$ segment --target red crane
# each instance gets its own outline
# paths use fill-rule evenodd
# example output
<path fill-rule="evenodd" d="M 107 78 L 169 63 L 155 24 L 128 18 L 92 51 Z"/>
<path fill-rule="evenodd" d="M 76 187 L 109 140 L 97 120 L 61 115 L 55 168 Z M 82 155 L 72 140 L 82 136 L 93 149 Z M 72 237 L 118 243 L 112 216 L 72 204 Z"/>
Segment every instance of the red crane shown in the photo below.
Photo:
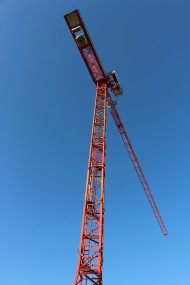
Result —
<path fill-rule="evenodd" d="M 64 16 L 70 31 L 87 67 L 92 78 L 96 86 L 96 93 L 90 148 L 87 173 L 85 194 L 83 210 L 80 240 L 78 255 L 78 263 L 73 285 L 102 285 L 103 242 L 104 224 L 104 200 L 105 178 L 105 161 L 106 139 L 106 107 L 108 107 L 131 159 L 157 220 L 164 235 L 168 235 L 165 227 L 155 202 L 136 156 L 121 120 L 115 106 L 115 99 L 111 99 L 110 90 L 116 97 L 122 94 L 122 90 L 114 71 L 109 73 L 105 73 L 83 21 L 78 10 L 76 10 Z"/>

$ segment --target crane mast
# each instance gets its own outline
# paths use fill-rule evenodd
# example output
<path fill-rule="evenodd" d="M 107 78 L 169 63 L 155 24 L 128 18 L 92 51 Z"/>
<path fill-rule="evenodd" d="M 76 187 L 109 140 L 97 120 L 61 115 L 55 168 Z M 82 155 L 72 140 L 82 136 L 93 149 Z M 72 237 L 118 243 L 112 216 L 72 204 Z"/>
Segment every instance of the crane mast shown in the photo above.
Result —
<path fill-rule="evenodd" d="M 78 262 L 76 274 L 74 282 L 75 285 L 79 284 L 79 285 L 83 284 L 83 281 L 87 281 L 92 282 L 89 284 L 102 284 L 102 273 L 103 251 L 103 237 L 104 215 L 104 200 L 105 178 L 105 162 L 106 140 L 106 98 L 107 90 L 106 84 L 103 80 L 97 83 L 93 123 L 92 128 L 88 166 L 87 174 L 85 195 L 80 240 L 78 256 Z"/>
<path fill-rule="evenodd" d="M 108 107 L 130 157 L 137 173 L 159 224 L 164 235 L 168 235 L 165 227 L 155 202 L 133 149 L 115 106 L 115 100 L 110 96 L 109 89 L 116 97 L 123 93 L 116 75 L 115 71 L 105 73 L 83 21 L 78 10 L 74 11 L 64 16 L 70 31 L 93 80 L 96 86 L 96 93 L 90 147 L 86 182 L 85 195 L 83 209 L 81 230 L 79 247 L 77 268 L 73 285 L 102 285 L 103 244 L 104 220 L 104 201 L 105 183 L 106 139 L 106 107 Z"/>

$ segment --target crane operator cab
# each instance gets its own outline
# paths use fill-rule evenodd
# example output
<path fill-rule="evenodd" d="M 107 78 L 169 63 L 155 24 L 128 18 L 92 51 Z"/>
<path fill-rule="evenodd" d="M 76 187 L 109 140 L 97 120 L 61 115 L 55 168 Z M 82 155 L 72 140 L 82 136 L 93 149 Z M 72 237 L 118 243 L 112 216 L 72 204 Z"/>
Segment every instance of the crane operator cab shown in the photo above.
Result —
<path fill-rule="evenodd" d="M 109 79 L 109 85 L 111 86 L 109 86 L 116 97 L 120 95 L 122 95 L 122 89 L 119 82 L 117 77 L 115 71 L 111 71 L 113 72 L 110 72 L 107 74 Z"/>

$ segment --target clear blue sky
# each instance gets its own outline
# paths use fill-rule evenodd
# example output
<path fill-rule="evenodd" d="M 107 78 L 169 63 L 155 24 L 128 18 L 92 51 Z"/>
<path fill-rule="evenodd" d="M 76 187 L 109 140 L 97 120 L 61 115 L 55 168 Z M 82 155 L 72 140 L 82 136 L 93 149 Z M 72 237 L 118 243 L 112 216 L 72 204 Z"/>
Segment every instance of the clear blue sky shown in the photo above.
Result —
<path fill-rule="evenodd" d="M 126 284 L 135 285 L 190 285 L 189 261 L 190 261 L 189 183 L 190 135 L 189 131 L 190 85 L 190 0 L 178 0 L 76 1 L 52 0 L 0 0 L 0 250 L 0 285 L 67 285 L 72 284 L 76 268 L 83 199 L 95 92 L 95 88 L 62 16 L 75 9 L 79 9 L 104 67 L 105 71 L 116 70 L 125 94 L 118 101 L 118 109 L 169 233 L 168 238 L 162 235 L 136 174 L 109 113 L 107 120 L 107 151 L 104 262 L 103 275 L 104 285 Z"/>

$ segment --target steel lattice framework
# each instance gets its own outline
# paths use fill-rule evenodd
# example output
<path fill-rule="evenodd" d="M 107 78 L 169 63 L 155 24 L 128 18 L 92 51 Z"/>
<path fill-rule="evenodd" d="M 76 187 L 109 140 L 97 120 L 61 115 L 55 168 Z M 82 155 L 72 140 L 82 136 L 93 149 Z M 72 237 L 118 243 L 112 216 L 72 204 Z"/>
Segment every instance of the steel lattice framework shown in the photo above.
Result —
<path fill-rule="evenodd" d="M 160 214 L 153 197 L 150 190 L 147 182 L 137 158 L 134 151 L 128 136 L 122 122 L 118 113 L 115 107 L 115 105 L 113 101 L 112 100 L 110 108 L 110 112 L 113 118 L 118 129 L 125 146 L 128 152 L 132 162 L 134 166 L 140 180 L 148 199 L 156 217 L 162 231 L 164 235 L 167 235 L 167 231 L 165 227 L 162 219 Z"/>
<path fill-rule="evenodd" d="M 115 72 L 105 73 L 94 47 L 83 21 L 78 10 L 76 10 L 64 16 L 71 33 L 88 69 L 93 81 L 96 85 L 96 95 L 90 147 L 87 175 L 85 195 L 79 248 L 77 269 L 73 285 L 102 285 L 103 242 L 104 216 L 104 200 L 105 178 L 105 161 L 106 139 L 106 105 L 108 107 L 126 148 L 153 210 L 156 218 L 164 235 L 167 235 L 167 231 L 150 190 L 140 165 L 138 161 L 128 136 L 115 106 L 116 102 L 110 95 L 109 90 L 113 92 L 115 96 L 121 95 L 122 91 Z"/>
<path fill-rule="evenodd" d="M 94 114 L 91 139 L 89 158 L 87 175 L 85 196 L 80 241 L 78 257 L 78 264 L 74 284 L 78 284 L 81 285 L 83 281 L 88 280 L 93 284 L 102 285 L 102 271 L 103 249 L 104 204 L 105 166 L 106 135 L 106 102 L 107 88 L 106 83 L 101 81 L 97 83 L 96 92 L 96 96 Z"/>

